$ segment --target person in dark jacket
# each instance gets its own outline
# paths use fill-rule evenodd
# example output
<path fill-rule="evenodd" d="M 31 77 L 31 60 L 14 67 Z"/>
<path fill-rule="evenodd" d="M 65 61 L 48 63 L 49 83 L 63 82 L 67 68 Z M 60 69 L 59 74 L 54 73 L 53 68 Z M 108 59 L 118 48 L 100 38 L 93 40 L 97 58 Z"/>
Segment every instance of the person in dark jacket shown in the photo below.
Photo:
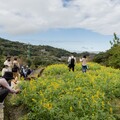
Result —
<path fill-rule="evenodd" d="M 71 68 L 74 73 L 75 62 L 76 64 L 76 59 L 72 54 L 68 59 L 68 64 L 69 70 L 70 72 Z"/>
<path fill-rule="evenodd" d="M 14 78 L 13 77 L 13 73 L 11 72 L 6 72 L 4 75 L 4 77 L 3 75 L 1 79 L 0 77 L 0 108 L 4 107 L 3 104 L 4 99 L 5 99 L 9 92 L 10 93 L 18 93 L 19 91 L 19 89 L 15 90 L 11 88 L 10 84 L 7 82 L 13 80 Z"/>

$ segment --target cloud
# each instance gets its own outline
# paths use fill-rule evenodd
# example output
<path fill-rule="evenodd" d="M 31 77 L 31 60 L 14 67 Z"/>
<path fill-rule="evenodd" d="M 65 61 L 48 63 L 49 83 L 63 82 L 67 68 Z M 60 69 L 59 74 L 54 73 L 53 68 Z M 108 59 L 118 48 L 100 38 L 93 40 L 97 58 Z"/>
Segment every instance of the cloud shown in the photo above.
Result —
<path fill-rule="evenodd" d="M 86 29 L 103 34 L 110 35 L 114 33 L 115 32 L 120 35 L 120 21 L 119 23 L 120 17 L 120 11 L 119 13 L 120 7 L 120 1 L 118 0 L 46 0 L 4 0 L 0 0 L 0 27 L 0 32 L 3 32 L 11 34 L 22 34 L 31 33 L 39 31 L 42 31 L 50 29 L 65 28 L 81 28 Z"/>

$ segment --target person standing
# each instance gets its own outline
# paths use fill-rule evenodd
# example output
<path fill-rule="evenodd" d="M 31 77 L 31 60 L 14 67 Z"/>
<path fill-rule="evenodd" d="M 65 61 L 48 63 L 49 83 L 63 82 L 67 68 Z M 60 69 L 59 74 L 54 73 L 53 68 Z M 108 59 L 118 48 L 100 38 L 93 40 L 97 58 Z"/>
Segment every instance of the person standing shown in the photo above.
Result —
<path fill-rule="evenodd" d="M 80 62 L 82 62 L 82 72 L 85 73 L 87 69 L 87 62 L 86 55 L 84 55 L 81 59 L 80 57 Z"/>
<path fill-rule="evenodd" d="M 76 59 L 72 54 L 68 59 L 68 64 L 69 70 L 70 72 L 71 68 L 74 73 L 75 62 L 76 64 Z"/>
<path fill-rule="evenodd" d="M 2 76 L 4 76 L 5 72 L 9 71 L 9 69 L 8 65 L 4 65 L 2 69 Z"/>
<path fill-rule="evenodd" d="M 7 57 L 5 63 L 4 61 L 4 65 L 7 65 L 10 72 L 11 71 L 12 73 L 12 64 L 11 57 Z"/>
<path fill-rule="evenodd" d="M 13 61 L 13 67 L 12 68 L 13 76 L 16 80 L 17 81 L 20 77 L 19 71 L 20 67 L 19 63 L 16 57 L 15 57 Z"/>

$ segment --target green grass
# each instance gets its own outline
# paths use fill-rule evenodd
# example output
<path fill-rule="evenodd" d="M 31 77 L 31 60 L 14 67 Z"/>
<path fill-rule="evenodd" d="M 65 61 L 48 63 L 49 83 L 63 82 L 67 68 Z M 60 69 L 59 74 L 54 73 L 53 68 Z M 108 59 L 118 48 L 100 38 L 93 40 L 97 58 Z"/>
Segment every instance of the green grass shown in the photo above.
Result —
<path fill-rule="evenodd" d="M 120 109 L 117 105 L 115 106 L 116 101 L 114 100 L 118 99 L 117 104 L 119 103 L 120 97 L 120 70 L 104 67 L 94 63 L 88 63 L 89 68 L 86 73 L 82 73 L 81 70 L 81 64 L 77 64 L 75 68 L 75 72 L 70 71 L 69 73 L 67 66 L 68 65 L 62 64 L 57 64 L 46 67 L 41 77 L 36 80 L 32 80 L 29 82 L 23 81 L 21 85 L 19 86 L 22 88 L 22 92 L 16 97 L 12 99 L 12 103 L 15 105 L 24 105 L 27 109 L 27 113 L 23 118 L 23 119 L 32 120 L 115 120 L 119 119 L 119 115 Z"/>

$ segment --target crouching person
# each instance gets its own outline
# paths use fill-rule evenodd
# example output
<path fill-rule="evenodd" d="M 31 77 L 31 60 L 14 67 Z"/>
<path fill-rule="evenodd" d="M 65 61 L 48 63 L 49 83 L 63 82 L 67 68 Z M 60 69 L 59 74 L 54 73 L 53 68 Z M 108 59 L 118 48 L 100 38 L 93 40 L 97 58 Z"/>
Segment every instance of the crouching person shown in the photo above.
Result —
<path fill-rule="evenodd" d="M 3 102 L 6 97 L 8 94 L 9 93 L 18 93 L 19 91 L 19 89 L 15 90 L 11 88 L 11 87 L 8 83 L 8 79 L 9 81 L 15 79 L 13 77 L 13 73 L 12 72 L 8 74 L 10 75 L 6 77 L 6 75 L 4 78 L 4 75 L 1 79 L 0 77 L 0 108 L 3 108 L 4 107 Z"/>

